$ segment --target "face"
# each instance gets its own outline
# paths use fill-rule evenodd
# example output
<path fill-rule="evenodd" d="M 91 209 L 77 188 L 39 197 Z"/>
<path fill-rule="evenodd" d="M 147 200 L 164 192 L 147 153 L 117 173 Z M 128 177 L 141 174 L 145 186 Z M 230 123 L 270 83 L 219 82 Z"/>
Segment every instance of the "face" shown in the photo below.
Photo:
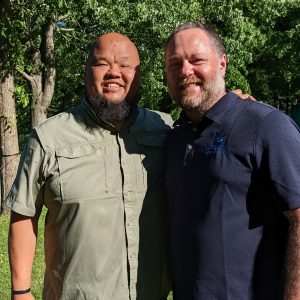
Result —
<path fill-rule="evenodd" d="M 225 94 L 225 86 L 224 79 L 226 68 L 226 54 L 220 56 L 212 45 L 210 40 L 205 31 L 197 28 L 193 28 L 178 32 L 169 43 L 166 49 L 166 57 L 167 79 L 168 87 L 170 95 L 174 101 L 188 113 L 196 113 L 198 112 L 202 114 L 206 111 L 220 98 Z"/>
<path fill-rule="evenodd" d="M 117 33 L 109 33 L 99 37 L 88 59 L 86 69 L 86 88 L 89 99 L 103 99 L 107 104 L 117 105 L 124 102 L 131 103 L 135 101 L 139 90 L 139 68 L 140 62 L 137 49 L 133 43 L 126 37 Z"/>

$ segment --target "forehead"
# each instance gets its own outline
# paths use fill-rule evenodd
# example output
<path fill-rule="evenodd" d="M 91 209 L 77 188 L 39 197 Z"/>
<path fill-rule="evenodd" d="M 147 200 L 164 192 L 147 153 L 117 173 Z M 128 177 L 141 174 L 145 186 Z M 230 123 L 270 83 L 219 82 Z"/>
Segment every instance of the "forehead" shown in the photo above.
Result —
<path fill-rule="evenodd" d="M 205 31 L 201 29 L 197 28 L 193 28 L 191 29 L 187 29 L 183 31 L 177 32 L 174 36 L 169 42 L 166 51 L 167 56 L 190 54 L 202 53 L 204 54 L 210 52 L 212 49 L 211 41 L 209 37 Z"/>
<path fill-rule="evenodd" d="M 122 58 L 131 60 L 137 63 L 139 62 L 139 57 L 137 49 L 133 43 L 129 39 L 124 36 L 116 34 L 109 34 L 99 37 L 95 44 L 92 54 L 94 59 L 108 58 L 112 57 L 120 59 Z"/>

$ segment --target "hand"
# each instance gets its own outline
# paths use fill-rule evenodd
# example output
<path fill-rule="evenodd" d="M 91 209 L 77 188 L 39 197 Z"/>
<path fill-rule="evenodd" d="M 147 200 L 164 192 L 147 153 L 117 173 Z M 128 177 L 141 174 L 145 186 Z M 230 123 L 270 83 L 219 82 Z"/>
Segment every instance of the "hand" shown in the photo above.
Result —
<path fill-rule="evenodd" d="M 256 101 L 256 99 L 252 96 L 249 94 L 243 94 L 243 93 L 241 89 L 236 89 L 232 91 L 232 92 L 236 94 L 241 98 L 245 100 L 249 100 Z"/>

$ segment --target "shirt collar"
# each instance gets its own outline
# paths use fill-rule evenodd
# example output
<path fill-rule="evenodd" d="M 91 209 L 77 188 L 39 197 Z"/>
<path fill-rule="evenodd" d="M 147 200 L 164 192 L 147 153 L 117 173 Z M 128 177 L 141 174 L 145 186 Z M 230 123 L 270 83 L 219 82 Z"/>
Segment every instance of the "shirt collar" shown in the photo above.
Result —
<path fill-rule="evenodd" d="M 236 100 L 239 96 L 228 90 L 226 94 L 215 103 L 204 115 L 203 119 L 207 118 L 216 123 L 221 124 L 224 115 L 235 99 Z M 175 120 L 174 126 L 178 125 L 189 124 L 193 124 L 193 122 L 189 119 L 184 111 L 183 110 L 179 118 L 176 122 Z"/>

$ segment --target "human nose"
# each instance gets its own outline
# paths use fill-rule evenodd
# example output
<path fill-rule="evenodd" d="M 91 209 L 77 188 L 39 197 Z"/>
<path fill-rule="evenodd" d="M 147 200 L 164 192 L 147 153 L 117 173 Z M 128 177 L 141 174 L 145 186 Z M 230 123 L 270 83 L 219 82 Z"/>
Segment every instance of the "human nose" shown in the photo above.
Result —
<path fill-rule="evenodd" d="M 114 64 L 110 65 L 110 66 L 106 74 L 106 76 L 115 78 L 116 77 L 120 77 L 121 75 L 120 68 L 117 64 Z"/>
<path fill-rule="evenodd" d="M 193 65 L 187 61 L 184 61 L 182 67 L 181 72 L 183 77 L 188 77 L 190 75 L 194 74 Z"/>

